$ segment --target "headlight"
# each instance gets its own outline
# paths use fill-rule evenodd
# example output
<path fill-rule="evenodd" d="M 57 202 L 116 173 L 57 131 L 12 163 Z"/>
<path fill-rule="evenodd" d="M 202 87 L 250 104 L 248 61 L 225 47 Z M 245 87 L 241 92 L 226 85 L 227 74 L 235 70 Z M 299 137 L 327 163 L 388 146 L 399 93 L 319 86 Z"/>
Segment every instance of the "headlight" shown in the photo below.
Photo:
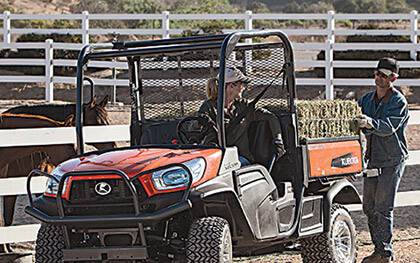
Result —
<path fill-rule="evenodd" d="M 189 185 L 189 180 L 188 171 L 180 167 L 175 166 L 170 168 L 157 171 L 152 174 L 152 180 L 154 185 L 157 190 L 166 190 L 183 187 Z M 187 167 L 191 173 L 193 178 L 193 183 L 201 179 L 204 173 L 205 169 L 205 160 L 202 158 L 198 158 L 182 163 Z"/>
<path fill-rule="evenodd" d="M 44 193 L 48 195 L 57 195 L 58 189 L 58 182 L 51 178 L 50 177 L 47 181 L 46 185 L 46 189 Z M 66 171 L 61 170 L 61 168 L 62 167 L 58 166 L 50 173 L 58 179 L 60 179 L 65 172 Z M 66 184 L 68 180 L 68 177 L 64 183 L 63 189 L 67 188 L 66 187 Z"/>

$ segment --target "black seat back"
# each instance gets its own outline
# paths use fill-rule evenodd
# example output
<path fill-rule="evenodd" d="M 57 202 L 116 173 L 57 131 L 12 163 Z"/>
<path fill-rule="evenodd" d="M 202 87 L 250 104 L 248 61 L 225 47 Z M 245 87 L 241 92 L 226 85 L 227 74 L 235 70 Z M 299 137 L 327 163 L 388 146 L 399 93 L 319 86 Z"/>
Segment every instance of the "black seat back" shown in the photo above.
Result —
<path fill-rule="evenodd" d="M 149 144 L 171 144 L 175 140 L 179 140 L 177 133 L 177 125 L 180 120 L 170 120 L 172 121 L 152 122 L 142 123 L 142 130 L 140 138 L 140 145 Z"/>
<path fill-rule="evenodd" d="M 273 141 L 273 137 L 270 129 L 268 121 L 262 120 L 260 121 L 255 121 L 250 124 L 248 132 L 248 139 L 249 141 L 251 154 L 253 155 L 255 162 L 264 166 L 268 169 L 271 161 L 275 153 Z"/>

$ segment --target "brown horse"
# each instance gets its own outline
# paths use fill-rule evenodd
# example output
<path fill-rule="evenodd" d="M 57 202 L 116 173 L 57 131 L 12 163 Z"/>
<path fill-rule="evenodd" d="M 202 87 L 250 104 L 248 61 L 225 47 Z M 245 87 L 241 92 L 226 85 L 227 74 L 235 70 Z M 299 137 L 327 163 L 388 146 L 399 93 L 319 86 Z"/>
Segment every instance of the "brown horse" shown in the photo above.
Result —
<path fill-rule="evenodd" d="M 11 129 L 28 128 L 61 127 L 71 126 L 74 121 L 74 115 L 69 115 L 65 122 L 60 122 L 52 120 L 42 116 L 31 115 L 27 114 L 13 114 L 5 113 L 0 115 L 0 129 Z M 39 145 L 37 146 L 30 146 L 8 147 L 0 147 L 0 169 L 1 169 L 14 161 L 38 152 L 48 152 L 45 150 L 54 149 L 58 147 L 55 145 Z M 71 156 L 75 154 L 74 148 L 72 145 L 73 151 L 65 151 L 65 153 L 71 153 Z M 56 159 L 57 153 L 52 153 L 47 155 L 53 157 Z M 0 175 L 0 178 L 5 176 L 4 175 Z M 58 153 L 59 156 L 63 154 Z"/>
<path fill-rule="evenodd" d="M 64 122 L 68 116 L 75 115 L 76 111 L 76 104 L 45 104 L 43 105 L 30 105 L 18 106 L 5 111 L 5 113 L 20 114 L 27 114 L 43 116 L 56 121 Z M 89 102 L 83 105 L 83 121 L 84 125 L 89 126 L 105 125 L 109 125 L 110 123 L 107 112 L 105 107 L 108 102 L 108 96 L 106 96 L 99 102 L 97 102 L 95 97 Z M 99 150 L 114 148 L 117 145 L 113 142 L 108 142 L 106 143 L 93 143 L 91 144 Z"/>
<path fill-rule="evenodd" d="M 64 122 L 68 116 L 71 116 L 75 114 L 75 104 L 66 104 L 62 105 L 46 104 L 47 105 L 25 106 L 20 106 L 9 109 L 6 113 L 28 114 L 44 116 L 55 121 Z M 102 125 L 108 125 L 109 123 L 108 114 L 105 108 L 108 101 L 108 95 L 103 100 L 98 103 L 96 102 L 96 98 L 94 98 L 88 103 L 84 105 L 84 124 L 89 126 Z M 27 158 L 17 160 L 9 164 L 8 175 L 5 177 L 16 177 L 28 174 L 42 159 L 39 155 L 25 157 Z M 93 146 L 100 150 L 112 148 L 116 146 L 114 142 L 107 142 L 105 143 L 94 143 Z M 53 164 L 58 162 L 53 160 Z M 50 156 L 50 158 L 54 158 L 54 156 Z"/>
<path fill-rule="evenodd" d="M 67 159 L 68 159 L 75 155 L 74 148 L 65 147 L 59 152 L 56 151 L 61 147 L 57 145 L 52 145 L 50 146 L 44 146 L 42 151 L 31 154 L 19 159 L 13 160 L 3 172 L 7 178 L 14 177 L 25 176 L 33 169 L 42 165 L 48 168 L 51 168 L 51 164 L 56 165 Z M 20 106 L 9 109 L 6 113 L 20 113 L 40 115 L 58 121 L 65 121 L 66 117 L 74 115 L 76 110 L 75 104 L 54 105 L 50 104 L 45 105 L 27 106 Z M 105 108 L 108 101 L 107 95 L 102 101 L 97 102 L 95 97 L 88 103 L 84 105 L 84 113 L 83 117 L 84 125 L 94 126 L 95 125 L 109 125 L 108 113 Z M 16 196 L 6 196 L 4 199 L 4 220 L 6 226 L 11 225 L 13 220 L 14 208 L 16 200 Z M 99 150 L 113 148 L 116 146 L 114 142 L 109 142 L 105 143 L 99 143 L 91 144 Z"/>
<path fill-rule="evenodd" d="M 9 164 L 21 159 L 30 157 L 39 156 L 38 165 L 35 165 L 31 168 L 40 168 L 48 171 L 51 167 L 50 163 L 45 159 L 49 156 L 54 157 L 47 160 L 56 163 L 61 162 L 76 154 L 73 144 L 67 144 L 65 145 L 32 146 L 16 147 L 0 147 L 0 172 L 0 178 L 5 178 L 8 174 Z M 61 127 L 70 126 L 74 121 L 74 115 L 69 115 L 65 122 L 60 122 L 49 119 L 45 117 L 25 114 L 12 114 L 6 113 L 4 114 L 0 114 L 0 129 L 38 128 L 43 127 Z M 0 220 L 0 226 L 3 225 L 7 226 L 12 223 L 14 207 L 16 199 L 16 196 L 4 196 L 4 205 L 3 220 Z M 3 246 L 0 250 L 1 251 L 7 252 L 8 248 Z"/>

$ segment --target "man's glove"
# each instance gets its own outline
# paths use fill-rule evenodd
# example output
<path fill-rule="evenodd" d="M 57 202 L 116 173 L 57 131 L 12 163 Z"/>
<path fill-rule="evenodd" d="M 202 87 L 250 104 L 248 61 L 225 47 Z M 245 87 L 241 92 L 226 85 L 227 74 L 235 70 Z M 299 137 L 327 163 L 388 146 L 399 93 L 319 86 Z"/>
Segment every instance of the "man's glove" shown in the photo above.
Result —
<path fill-rule="evenodd" d="M 356 121 L 359 128 L 363 128 L 372 129 L 373 127 L 372 120 L 373 119 L 368 116 L 363 114 L 357 117 L 356 116 Z"/>

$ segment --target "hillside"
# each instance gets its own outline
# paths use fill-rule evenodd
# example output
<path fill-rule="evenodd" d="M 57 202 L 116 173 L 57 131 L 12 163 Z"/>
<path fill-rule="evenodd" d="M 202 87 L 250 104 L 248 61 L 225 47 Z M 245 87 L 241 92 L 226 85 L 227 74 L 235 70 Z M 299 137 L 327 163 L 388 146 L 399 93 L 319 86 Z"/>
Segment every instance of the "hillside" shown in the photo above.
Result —
<path fill-rule="evenodd" d="M 70 7 L 80 0 L 0 0 L 0 11 L 2 12 L 6 10 L 17 13 L 25 13 L 29 14 L 42 13 L 70 13 Z"/>
<path fill-rule="evenodd" d="M 169 10 L 173 12 L 185 13 L 204 12 L 207 10 L 210 12 L 216 12 L 220 10 L 236 10 L 240 12 L 247 10 L 251 10 L 255 12 L 265 12 L 304 13 L 325 12 L 329 10 L 334 10 L 338 12 L 353 13 L 403 13 L 415 9 L 420 9 L 420 2 L 417 0 L 383 0 L 379 1 L 369 0 L 298 0 L 294 1 L 284 0 L 179 0 L 161 0 L 159 1 L 151 0 L 46 0 L 0 0 L 0 12 L 7 10 L 16 13 L 62 13 L 77 12 L 81 10 L 87 10 L 93 13 L 98 13 L 102 12 L 107 13 L 124 12 L 131 13 L 135 12 L 152 13 L 158 12 L 162 10 Z"/>

